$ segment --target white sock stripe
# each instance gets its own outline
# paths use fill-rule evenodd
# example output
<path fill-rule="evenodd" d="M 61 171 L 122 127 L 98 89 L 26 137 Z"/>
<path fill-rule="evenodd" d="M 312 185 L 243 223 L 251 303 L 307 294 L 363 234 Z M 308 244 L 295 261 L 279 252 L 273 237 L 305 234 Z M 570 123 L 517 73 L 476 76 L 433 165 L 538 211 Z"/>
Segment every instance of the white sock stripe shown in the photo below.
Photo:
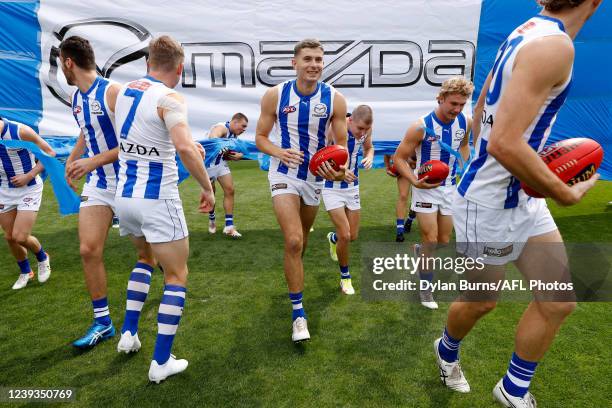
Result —
<path fill-rule="evenodd" d="M 518 371 L 521 374 L 531 376 L 535 373 L 535 370 L 530 370 L 519 366 L 512 361 L 510 361 L 510 364 L 514 370 Z"/>
<path fill-rule="evenodd" d="M 139 312 L 142 310 L 144 303 L 144 302 L 137 301 L 133 300 L 127 300 L 126 306 L 126 310 L 136 311 Z"/>
<path fill-rule="evenodd" d="M 444 338 L 442 341 L 445 347 L 451 350 L 457 350 L 459 347 L 459 345 L 457 345 L 449 344 Z"/>
<path fill-rule="evenodd" d="M 178 306 L 165 304 L 161 303 L 159 307 L 159 313 L 160 313 L 177 316 L 181 316 L 182 314 L 182 308 Z"/>
<path fill-rule="evenodd" d="M 105 307 L 99 308 L 95 308 L 93 309 L 94 313 L 98 313 L 107 312 L 109 311 L 109 307 L 107 306 Z"/>
<path fill-rule="evenodd" d="M 513 375 L 508 371 L 506 374 L 512 383 L 519 387 L 524 388 L 528 388 L 530 384 L 530 381 L 521 380 Z"/>
<path fill-rule="evenodd" d="M 94 317 L 97 318 L 109 315 L 110 314 L 108 310 L 107 310 L 103 312 L 94 312 Z"/>
<path fill-rule="evenodd" d="M 158 332 L 159 334 L 168 335 L 175 335 L 178 327 L 178 325 L 170 325 L 162 323 L 158 323 Z"/>
<path fill-rule="evenodd" d="M 139 268 L 135 268 L 131 271 L 133 272 L 145 274 L 149 276 L 149 277 L 151 276 L 151 272 L 145 269 Z"/>
<path fill-rule="evenodd" d="M 298 303 L 300 304 L 294 304 L 292 305 L 293 309 L 294 310 L 298 310 L 303 308 L 302 303 Z"/>
<path fill-rule="evenodd" d="M 149 284 L 144 283 L 130 280 L 128 283 L 127 289 L 130 290 L 148 294 L 150 286 Z"/>
<path fill-rule="evenodd" d="M 179 291 L 175 291 L 165 290 L 163 294 L 165 295 L 183 297 L 181 298 L 185 298 L 185 292 Z"/>

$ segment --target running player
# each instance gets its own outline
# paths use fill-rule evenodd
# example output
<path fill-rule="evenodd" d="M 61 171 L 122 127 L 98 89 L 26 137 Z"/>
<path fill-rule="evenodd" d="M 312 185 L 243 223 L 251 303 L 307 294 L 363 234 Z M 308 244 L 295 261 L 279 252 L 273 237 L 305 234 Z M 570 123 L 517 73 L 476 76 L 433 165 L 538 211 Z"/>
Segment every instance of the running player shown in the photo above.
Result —
<path fill-rule="evenodd" d="M 456 187 L 457 157 L 460 153 L 464 161 L 469 158 L 469 135 L 471 128 L 471 118 L 465 116 L 462 111 L 474 88 L 473 84 L 464 77 L 459 76 L 444 80 L 437 97 L 438 105 L 434 111 L 422 117 L 411 125 L 396 152 L 396 169 L 413 185 L 411 210 L 416 212 L 420 228 L 421 244 L 415 244 L 414 251 L 417 258 L 423 253 L 425 257 L 432 257 L 437 245 L 448 245 L 453 228 L 452 209 L 452 199 Z M 420 180 L 406 162 L 415 152 L 417 158 L 416 169 L 429 160 L 439 160 L 447 164 L 450 170 L 448 177 L 440 183 L 431 184 L 425 179 Z M 419 291 L 421 304 L 428 309 L 437 309 L 438 306 L 433 297 L 433 293 L 428 286 Z M 420 279 L 431 282 L 433 278 L 433 271 L 421 267 L 419 271 Z"/>
<path fill-rule="evenodd" d="M 215 190 L 215 181 L 218 181 L 222 188 L 224 197 L 223 203 L 225 214 L 225 226 L 222 233 L 233 238 L 239 238 L 242 236 L 235 227 L 233 218 L 234 200 L 235 191 L 231 172 L 226 160 L 237 161 L 243 157 L 242 153 L 234 151 L 222 150 L 207 169 L 213 188 Z M 208 135 L 209 139 L 216 138 L 236 138 L 247 130 L 248 122 L 248 118 L 243 113 L 237 113 L 232 116 L 230 121 L 218 123 L 212 126 Z M 215 208 L 209 214 L 209 233 L 213 234 L 216 233 L 216 221 Z"/>
<path fill-rule="evenodd" d="M 39 175 L 44 169 L 42 162 L 35 163 L 35 156 L 26 149 L 8 148 L 0 143 L 0 223 L 10 250 L 16 260 L 20 270 L 19 277 L 11 288 L 16 290 L 24 288 L 34 277 L 27 255 L 28 250 L 36 256 L 38 263 L 38 279 L 42 284 L 49 279 L 51 272 L 50 261 L 49 257 L 36 237 L 31 234 L 41 204 L 43 188 L 43 182 Z M 35 131 L 26 125 L 0 117 L 0 140 L 21 140 L 35 143 L 42 150 L 51 156 L 55 156 L 55 152 Z"/>
<path fill-rule="evenodd" d="M 261 101 L 261 112 L 256 131 L 256 145 L 259 150 L 270 155 L 269 179 L 274 211 L 284 237 L 284 270 L 293 309 L 293 326 L 292 341 L 298 342 L 310 339 L 302 301 L 302 294 L 304 286 L 304 274 L 302 258 L 306 247 L 309 232 L 319 207 L 323 180 L 343 180 L 344 170 L 336 171 L 326 162 L 319 167 L 319 176 L 310 175 L 308 168 L 310 159 L 315 152 L 326 145 L 326 128 L 331 124 L 335 138 L 335 143 L 346 147 L 347 134 L 346 121 L 346 102 L 344 97 L 332 87 L 320 81 L 322 73 L 324 52 L 320 41 L 307 39 L 296 44 L 292 64 L 296 72 L 296 79 L 285 82 L 267 90 Z M 271 141 L 269 135 L 275 125 L 278 133 Z"/>
<path fill-rule="evenodd" d="M 520 187 L 519 179 L 563 206 L 576 204 L 595 183 L 598 175 L 585 182 L 567 186 L 546 166 L 536 153 L 544 146 L 557 112 L 563 105 L 570 88 L 574 55 L 573 40 L 584 24 L 600 5 L 602 0 L 540 0 L 543 11 L 515 29 L 499 49 L 494 66 L 484 85 L 475 110 L 474 123 L 481 126 L 476 147 L 476 155 L 461 179 L 453 205 L 454 223 L 458 244 L 463 242 L 471 245 L 458 245 L 457 251 L 473 258 L 480 257 L 487 264 L 484 273 L 493 281 L 503 278 L 505 264 L 513 261 L 526 279 L 541 279 L 567 275 L 568 262 L 561 236 L 543 199 L 528 198 Z M 515 349 L 506 374 L 493 389 L 494 397 L 505 407 L 536 407 L 535 398 L 527 391 L 537 366 L 550 346 L 562 323 L 575 307 L 574 301 L 538 301 L 546 294 L 534 291 L 535 300 L 529 304 L 518 324 L 515 336 Z M 496 306 L 495 299 L 465 302 L 461 298 L 450 306 L 444 335 L 434 343 L 441 379 L 450 389 L 468 393 L 470 389 L 459 364 L 458 355 L 461 342 L 480 319 Z"/>
<path fill-rule="evenodd" d="M 407 208 L 410 198 L 410 183 L 405 177 L 401 177 L 396 169 L 391 155 L 384 155 L 384 162 L 387 175 L 396 178 L 398 193 L 396 204 L 396 242 L 404 242 L 405 239 L 404 234 L 410 233 L 414 221 L 416 217 L 416 213 L 412 210 L 408 211 L 408 216 L 406 217 Z M 416 161 L 413 157 L 407 162 L 414 170 Z"/>
<path fill-rule="evenodd" d="M 340 273 L 340 287 L 342 292 L 347 295 L 353 295 L 355 291 L 352 284 L 349 268 L 349 243 L 357 239 L 359 230 L 360 210 L 360 196 L 358 174 L 358 156 L 361 152 L 363 146 L 363 158 L 360 163 L 367 169 L 371 168 L 374 155 L 374 150 L 372 142 L 372 130 L 373 116 L 372 109 L 367 105 L 358 105 L 347 119 L 348 138 L 347 143 L 349 158 L 345 172 L 345 181 L 326 181 L 323 191 L 323 200 L 325 208 L 336 228 L 336 232 L 328 232 L 327 237 L 330 247 L 330 257 L 339 263 Z M 334 137 L 331 127 L 328 133 L 328 141 L 333 143 Z"/>
<path fill-rule="evenodd" d="M 188 361 L 176 359 L 170 353 L 185 303 L 189 246 L 187 228 L 178 189 L 178 171 L 175 157 L 177 153 L 186 168 L 201 186 L 200 212 L 209 212 L 214 204 L 214 196 L 208 175 L 204 167 L 201 154 L 192 138 L 187 119 L 187 107 L 183 97 L 173 90 L 180 80 L 183 68 L 184 54 L 180 44 L 169 36 L 160 36 L 149 43 L 148 75 L 124 85 L 119 91 L 116 104 L 116 126 L 119 133 L 119 178 L 116 193 L 116 206 L 119 218 L 121 236 L 130 235 L 136 248 L 150 250 L 163 269 L 165 284 L 158 315 L 158 334 L 149 371 L 149 380 L 157 383 L 186 369 Z M 150 282 L 150 271 L 142 269 L 132 272 L 128 286 L 126 317 L 118 347 L 119 352 L 139 351 L 141 344 L 138 335 L 138 321 Z"/>
<path fill-rule="evenodd" d="M 114 125 L 114 112 L 116 99 L 120 86 L 97 75 L 94 51 L 88 40 L 78 36 L 71 36 L 60 43 L 60 58 L 62 70 L 69 85 L 78 87 L 72 95 L 72 111 L 80 131 L 76 144 L 66 162 L 66 181 L 76 190 L 75 181 L 86 175 L 86 180 L 81 196 L 79 215 L 79 231 L 80 251 L 85 281 L 92 303 L 94 321 L 82 337 L 73 342 L 73 346 L 83 349 L 91 348 L 103 341 L 114 336 L 115 332 L 108 305 L 106 273 L 103 260 L 104 247 L 115 209 L 115 194 L 118 166 L 118 145 Z M 151 253 L 141 253 L 134 269 L 152 269 L 155 264 Z"/>

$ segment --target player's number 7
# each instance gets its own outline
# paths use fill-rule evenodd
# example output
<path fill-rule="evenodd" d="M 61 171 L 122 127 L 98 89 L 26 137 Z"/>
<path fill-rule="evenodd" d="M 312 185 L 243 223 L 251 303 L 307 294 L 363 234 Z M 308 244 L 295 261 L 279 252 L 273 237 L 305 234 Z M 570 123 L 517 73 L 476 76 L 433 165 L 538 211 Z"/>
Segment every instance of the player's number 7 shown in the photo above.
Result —
<path fill-rule="evenodd" d="M 120 136 L 121 139 L 127 139 L 130 130 L 132 126 L 135 114 L 138 106 L 141 100 L 143 95 L 143 91 L 131 88 L 125 89 L 124 95 L 128 97 L 134 98 L 132 105 L 124 122 L 121 129 Z"/>

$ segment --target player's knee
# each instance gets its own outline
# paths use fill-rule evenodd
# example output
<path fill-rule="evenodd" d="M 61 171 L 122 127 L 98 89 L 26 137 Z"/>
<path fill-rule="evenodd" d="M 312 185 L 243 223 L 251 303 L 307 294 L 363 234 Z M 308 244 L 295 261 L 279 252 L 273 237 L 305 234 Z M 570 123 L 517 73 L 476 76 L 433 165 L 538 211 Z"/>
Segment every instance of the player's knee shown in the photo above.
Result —
<path fill-rule="evenodd" d="M 409 198 L 409 193 L 400 193 L 398 196 L 398 200 L 400 203 L 405 205 L 407 202 Z"/>
<path fill-rule="evenodd" d="M 562 319 L 570 315 L 575 309 L 577 305 L 576 302 L 539 302 L 538 305 L 539 309 L 544 316 L 548 319 L 553 319 L 555 320 Z"/>
<path fill-rule="evenodd" d="M 337 231 L 336 233 L 338 240 L 338 241 L 349 242 L 351 239 L 351 234 L 349 230 L 343 230 L 341 231 Z"/>
<path fill-rule="evenodd" d="M 357 240 L 359 234 L 358 230 L 353 231 L 352 229 L 350 235 L 350 240 L 353 241 Z"/>
<path fill-rule="evenodd" d="M 83 241 L 80 245 L 80 254 L 82 258 L 87 259 L 91 259 L 102 258 L 102 248 L 95 245 L 93 245 L 89 243 L 83 243 Z"/>
<path fill-rule="evenodd" d="M 494 301 L 483 301 L 481 302 L 470 302 L 468 303 L 475 314 L 479 316 L 483 316 L 494 310 L 498 302 Z"/>
<path fill-rule="evenodd" d="M 229 186 L 225 188 L 224 191 L 225 196 L 232 197 L 234 196 L 235 190 L 233 186 Z"/>
<path fill-rule="evenodd" d="M 438 242 L 438 237 L 436 232 L 424 232 L 422 235 L 423 244 L 431 245 L 433 247 L 437 246 Z"/>
<path fill-rule="evenodd" d="M 295 234 L 289 237 L 286 237 L 285 242 L 285 249 L 287 253 L 294 254 L 301 254 L 304 244 L 303 237 L 300 235 Z"/>
<path fill-rule="evenodd" d="M 25 245 L 30 235 L 30 234 L 24 231 L 13 231 L 12 236 L 12 241 L 17 243 L 21 245 Z"/>

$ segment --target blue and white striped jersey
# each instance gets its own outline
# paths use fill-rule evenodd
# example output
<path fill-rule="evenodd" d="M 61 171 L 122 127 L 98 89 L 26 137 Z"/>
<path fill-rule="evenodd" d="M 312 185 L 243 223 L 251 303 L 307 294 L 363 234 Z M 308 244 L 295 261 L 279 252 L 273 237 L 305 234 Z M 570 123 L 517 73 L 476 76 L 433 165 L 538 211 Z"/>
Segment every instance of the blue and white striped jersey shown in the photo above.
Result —
<path fill-rule="evenodd" d="M 322 182 L 323 178 L 311 174 L 308 169 L 310 159 L 314 153 L 324 147 L 326 142 L 326 137 L 325 133 L 330 121 L 333 111 L 333 101 L 336 90 L 331 86 L 319 81 L 315 91 L 310 95 L 301 95 L 297 88 L 296 80 L 290 80 L 276 86 L 278 93 L 277 117 L 275 137 L 270 140 L 282 149 L 291 148 L 304 152 L 303 163 L 294 169 L 288 168 L 277 157 L 271 157 L 269 171 L 283 174 L 296 179 Z"/>
<path fill-rule="evenodd" d="M 0 145 L 0 188 L 19 188 L 12 184 L 10 180 L 13 176 L 27 174 L 35 166 L 35 156 L 26 149 L 18 149 L 8 148 L 4 145 Z M 20 123 L 4 119 L 0 119 L 3 123 L 3 127 L 0 136 L 0 140 L 21 140 L 19 135 Z M 42 181 L 39 175 L 38 175 L 28 183 L 27 186 L 42 184 Z"/>
<path fill-rule="evenodd" d="M 350 187 L 357 187 L 359 184 L 358 174 L 359 168 L 358 170 L 359 163 L 358 158 L 361 153 L 362 147 L 368 136 L 367 134 L 360 138 L 355 138 L 351 131 L 348 129 L 347 147 L 349 155 L 347 164 L 347 168 L 353 171 L 353 172 L 357 178 L 354 182 L 348 183 L 344 181 L 335 181 L 325 180 L 325 188 L 332 189 L 346 189 Z"/>
<path fill-rule="evenodd" d="M 528 198 L 520 187 L 520 181 L 514 177 L 493 157 L 487 153 L 487 146 L 502 95 L 511 78 L 515 59 L 521 48 L 533 40 L 548 36 L 567 36 L 563 23 L 559 20 L 545 16 L 538 15 L 514 30 L 499 49 L 493 69 L 491 83 L 486 96 L 481 132 L 476 145 L 476 155 L 466 170 L 458 186 L 458 192 L 468 200 L 493 208 L 513 208 L 525 202 Z M 555 120 L 557 113 L 564 103 L 570 88 L 572 76 L 571 73 L 567 80 L 559 86 L 552 89 L 538 113 L 523 135 L 524 140 L 536 151 L 540 151 L 545 144 Z"/>
<path fill-rule="evenodd" d="M 98 76 L 89 90 L 84 93 L 77 89 L 72 96 L 72 109 L 74 117 L 84 136 L 86 144 L 86 156 L 91 157 L 113 149 L 118 145 L 114 124 L 115 114 L 108 108 L 106 95 L 111 81 Z M 97 168 L 87 175 L 86 183 L 90 186 L 114 192 L 116 187 L 119 166 L 117 161 Z"/>
<path fill-rule="evenodd" d="M 424 126 L 432 131 L 435 135 L 424 132 L 424 136 L 420 144 L 415 150 L 417 159 L 416 163 L 415 174 L 416 176 L 421 165 L 430 160 L 439 160 L 447 164 L 450 170 L 448 176 L 441 185 L 456 185 L 457 158 L 447 149 L 450 148 L 458 153 L 460 145 L 467 132 L 468 120 L 462 112 L 451 122 L 447 124 L 443 123 L 437 116 L 433 110 L 431 113 L 420 118 Z M 446 148 L 441 145 L 444 144 Z"/>
<path fill-rule="evenodd" d="M 116 196 L 120 197 L 154 199 L 180 199 L 178 189 L 178 172 L 176 160 L 176 149 L 170 138 L 170 134 L 158 113 L 158 102 L 164 96 L 176 92 L 150 76 L 127 83 L 121 89 L 118 95 L 116 105 L 116 126 L 119 132 L 119 162 L 120 168 Z"/>
<path fill-rule="evenodd" d="M 212 126 L 209 132 L 214 128 L 218 126 L 224 126 L 227 130 L 227 135 L 223 137 L 226 138 L 237 138 L 237 135 L 236 135 L 232 132 L 230 128 L 229 121 L 228 121 L 224 123 L 220 122 Z M 225 164 L 225 160 L 223 158 L 223 154 L 219 153 L 214 161 L 212 162 L 211 167 L 214 166 L 223 165 Z"/>

